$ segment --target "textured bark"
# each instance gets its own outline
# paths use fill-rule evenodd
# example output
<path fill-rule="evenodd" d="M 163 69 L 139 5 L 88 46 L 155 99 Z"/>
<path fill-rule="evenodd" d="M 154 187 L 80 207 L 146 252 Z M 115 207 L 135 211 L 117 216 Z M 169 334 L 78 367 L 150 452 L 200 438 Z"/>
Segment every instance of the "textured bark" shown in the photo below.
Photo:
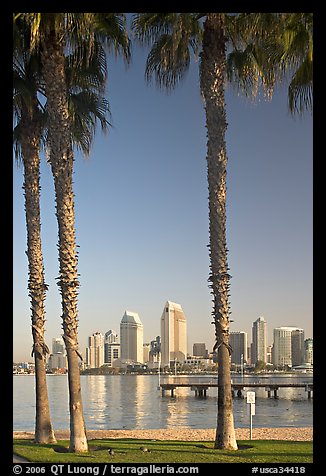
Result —
<path fill-rule="evenodd" d="M 22 111 L 21 122 L 23 134 L 21 141 L 24 171 L 24 183 L 25 209 L 27 233 L 27 251 L 29 275 L 28 287 L 31 304 L 32 333 L 33 337 L 33 351 L 35 363 L 36 418 L 35 423 L 35 443 L 51 443 L 56 442 L 51 422 L 46 377 L 46 355 L 48 351 L 44 338 L 45 328 L 45 312 L 44 305 L 47 286 L 44 279 L 43 257 L 41 243 L 40 202 L 40 166 L 39 147 L 41 130 L 36 119 L 31 117 L 26 111 Z"/>
<path fill-rule="evenodd" d="M 205 102 L 207 137 L 207 171 L 209 198 L 209 241 L 210 271 L 209 281 L 213 299 L 213 315 L 215 330 L 216 343 L 214 347 L 218 354 L 218 410 L 215 448 L 226 449 L 237 449 L 232 408 L 231 378 L 230 369 L 229 322 L 229 282 L 230 278 L 227 260 L 226 227 L 226 174 L 227 160 L 225 140 L 225 134 L 227 129 L 224 94 L 226 54 L 225 56 L 226 42 L 224 28 L 224 15 L 217 13 L 208 13 L 204 25 L 203 48 L 201 56 L 200 78 L 201 84 L 201 89 Z"/>
<path fill-rule="evenodd" d="M 61 295 L 62 311 L 62 325 L 64 332 L 64 339 L 67 352 L 68 366 L 70 419 L 70 450 L 74 452 L 81 452 L 88 451 L 80 384 L 80 375 L 78 363 L 77 308 L 78 281 L 77 266 L 77 255 L 75 239 L 74 210 L 74 197 L 72 185 L 73 163 L 73 155 L 71 145 L 70 126 L 64 69 L 64 58 L 63 47 L 59 39 L 63 37 L 58 30 L 51 30 L 47 35 L 43 43 L 42 59 L 43 75 L 45 80 L 49 123 L 48 143 L 50 154 L 50 161 L 54 180 L 59 241 L 58 245 L 60 270 L 58 281 Z"/>

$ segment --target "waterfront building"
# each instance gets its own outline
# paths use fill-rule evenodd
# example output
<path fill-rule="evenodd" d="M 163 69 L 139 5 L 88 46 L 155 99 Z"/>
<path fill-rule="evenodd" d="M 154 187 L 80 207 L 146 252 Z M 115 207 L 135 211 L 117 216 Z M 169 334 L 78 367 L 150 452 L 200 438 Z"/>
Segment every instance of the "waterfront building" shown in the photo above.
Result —
<path fill-rule="evenodd" d="M 119 337 L 117 333 L 113 330 L 111 329 L 105 333 L 104 338 L 105 343 L 111 344 L 115 343 L 119 343 Z"/>
<path fill-rule="evenodd" d="M 120 343 L 111 343 L 113 344 L 109 344 L 107 354 L 107 362 L 106 362 L 109 367 L 120 367 L 120 354 L 121 356 L 120 347 Z"/>
<path fill-rule="evenodd" d="M 62 337 L 58 337 L 60 338 L 53 338 L 52 341 L 52 353 L 54 354 L 58 353 L 63 354 L 65 354 L 65 346 L 64 341 Z"/>
<path fill-rule="evenodd" d="M 247 342 L 248 340 L 246 332 L 241 331 L 239 332 L 230 332 L 229 343 L 232 349 L 231 358 L 231 362 L 237 365 L 241 365 L 248 362 L 247 347 L 248 349 Z"/>
<path fill-rule="evenodd" d="M 65 372 L 67 368 L 67 362 L 66 351 L 64 341 L 62 337 L 57 338 L 52 338 L 52 352 L 49 356 L 47 363 L 47 369 L 52 372 L 53 371 L 57 371 L 59 370 Z"/>
<path fill-rule="evenodd" d="M 208 356 L 208 351 L 206 348 L 206 344 L 204 343 L 194 343 L 193 346 L 193 356 L 198 357 L 207 358 Z"/>
<path fill-rule="evenodd" d="M 274 329 L 273 358 L 273 364 L 277 367 L 291 366 L 300 365 L 300 360 L 303 364 L 304 354 L 304 330 L 291 326 L 282 326 Z"/>
<path fill-rule="evenodd" d="M 252 338 L 251 361 L 251 365 L 255 365 L 259 361 L 267 362 L 267 323 L 262 315 L 253 323 L 252 332 Z"/>
<path fill-rule="evenodd" d="M 248 344 L 247 351 L 247 364 L 251 365 L 251 358 L 252 348 L 252 344 L 250 344 L 249 346 Z"/>
<path fill-rule="evenodd" d="M 297 328 L 299 329 L 294 329 L 291 334 L 291 346 L 292 362 L 292 366 L 298 366 L 303 364 L 305 355 L 304 352 L 304 331 L 305 330 Z"/>
<path fill-rule="evenodd" d="M 88 346 L 86 349 L 86 364 L 88 368 L 97 368 L 101 367 L 104 363 L 104 336 L 101 332 L 96 332 L 88 338 Z"/>
<path fill-rule="evenodd" d="M 150 361 L 150 357 L 149 356 L 151 347 L 150 343 L 144 343 L 143 346 L 143 363 L 148 363 Z"/>
<path fill-rule="evenodd" d="M 150 342 L 150 347 L 149 354 L 148 359 L 149 357 L 148 363 L 150 368 L 158 368 L 160 362 L 161 354 L 161 340 L 159 335 L 155 339 Z"/>
<path fill-rule="evenodd" d="M 114 331 L 110 329 L 109 331 L 105 333 L 104 338 L 104 363 L 108 365 L 110 367 L 114 366 L 114 363 L 118 363 L 116 361 L 121 358 L 120 357 L 120 345 L 119 338 L 118 334 Z"/>
<path fill-rule="evenodd" d="M 182 362 L 187 359 L 187 327 L 185 315 L 180 304 L 175 303 L 171 301 L 167 301 L 164 308 L 161 318 L 161 366 L 170 366 L 175 361 Z"/>
<path fill-rule="evenodd" d="M 124 363 L 143 363 L 143 325 L 137 313 L 129 311 L 125 311 L 120 324 L 120 332 L 121 354 L 121 361 L 124 365 Z"/>
<path fill-rule="evenodd" d="M 59 370 L 66 371 L 67 367 L 67 358 L 65 353 L 59 352 L 57 352 L 50 355 L 48 359 L 47 368 L 51 371 Z"/>
<path fill-rule="evenodd" d="M 313 339 L 311 338 L 307 338 L 304 342 L 304 357 L 305 363 L 309 363 L 309 364 L 313 365 Z"/>

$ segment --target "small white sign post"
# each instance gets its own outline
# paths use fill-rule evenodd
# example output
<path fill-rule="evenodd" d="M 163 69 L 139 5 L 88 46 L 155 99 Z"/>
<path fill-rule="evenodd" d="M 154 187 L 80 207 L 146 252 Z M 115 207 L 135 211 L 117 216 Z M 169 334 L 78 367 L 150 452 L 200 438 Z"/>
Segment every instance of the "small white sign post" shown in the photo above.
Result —
<path fill-rule="evenodd" d="M 247 404 L 250 404 L 250 440 L 252 440 L 252 416 L 255 415 L 255 392 L 251 391 L 248 391 L 246 395 L 247 400 Z"/>

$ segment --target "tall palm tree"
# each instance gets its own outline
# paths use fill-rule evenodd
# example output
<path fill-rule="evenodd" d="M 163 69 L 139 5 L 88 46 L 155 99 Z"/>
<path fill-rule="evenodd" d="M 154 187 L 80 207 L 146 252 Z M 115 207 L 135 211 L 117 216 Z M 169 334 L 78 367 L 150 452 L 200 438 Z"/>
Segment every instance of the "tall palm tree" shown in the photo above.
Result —
<path fill-rule="evenodd" d="M 137 39 L 149 44 L 151 48 L 147 59 L 145 75 L 147 80 L 154 76 L 158 85 L 172 89 L 184 76 L 189 66 L 192 52 L 196 55 L 200 54 L 200 91 L 203 97 L 206 116 L 207 144 L 207 171 L 209 198 L 209 247 L 210 267 L 209 284 L 213 298 L 213 323 L 215 327 L 215 341 L 214 350 L 218 356 L 218 410 L 215 448 L 226 449 L 237 449 L 232 408 L 231 378 L 230 370 L 229 319 L 230 312 L 229 299 L 230 276 L 227 257 L 226 224 L 226 185 L 227 159 L 225 137 L 227 127 L 224 88 L 227 78 L 227 48 L 236 52 L 231 62 L 234 75 L 240 75 L 244 84 L 252 86 L 255 92 L 261 85 L 270 94 L 278 77 L 277 61 L 272 61 L 270 56 L 264 51 L 263 41 L 280 35 L 286 16 L 280 17 L 276 14 L 177 13 L 141 13 L 133 15 L 132 28 Z M 285 60 L 284 66 L 289 66 Z M 240 63 L 235 59 L 241 59 Z"/>
<path fill-rule="evenodd" d="M 37 94 L 40 87 L 40 79 L 37 69 L 37 58 L 22 49 L 22 43 L 26 32 L 22 33 L 16 38 L 13 67 L 14 79 L 13 83 L 14 89 L 14 116 L 16 125 L 14 132 L 15 155 L 17 162 L 23 164 L 24 172 L 24 184 L 25 210 L 27 234 L 27 250 L 29 277 L 28 286 L 31 303 L 31 310 L 33 345 L 32 356 L 34 355 L 35 367 L 35 383 L 36 405 L 35 432 L 34 442 L 39 443 L 52 443 L 56 441 L 51 422 L 46 377 L 46 357 L 49 351 L 45 341 L 45 310 L 44 306 L 47 287 L 45 281 L 41 237 L 40 206 L 40 158 L 39 154 L 43 128 L 43 116 Z"/>
<path fill-rule="evenodd" d="M 88 450 L 81 394 L 79 366 L 77 306 L 78 279 L 74 216 L 74 197 L 72 185 L 73 163 L 74 158 L 71 137 L 73 126 L 69 107 L 65 69 L 66 51 L 75 51 L 74 57 L 78 62 L 91 58 L 96 41 L 108 40 L 109 47 L 113 45 L 116 52 L 122 50 L 127 58 L 129 54 L 129 42 L 124 30 L 123 16 L 117 14 L 30 13 L 17 15 L 22 16 L 30 26 L 31 36 L 30 48 L 39 48 L 41 59 L 41 73 L 44 80 L 47 103 L 47 146 L 49 150 L 49 159 L 54 179 L 56 203 L 56 214 L 58 223 L 60 272 L 58 282 L 61 294 L 63 335 L 67 352 L 68 368 L 70 423 L 70 452 L 84 452 Z"/>
<path fill-rule="evenodd" d="M 14 80 L 14 109 L 16 126 L 14 132 L 15 155 L 18 164 L 22 163 L 24 168 L 25 211 L 26 215 L 27 237 L 27 251 L 29 271 L 29 280 L 28 284 L 31 301 L 32 319 L 33 351 L 35 362 L 36 416 L 34 442 L 39 443 L 49 443 L 56 442 L 50 419 L 49 403 L 46 382 L 46 371 L 45 360 L 49 351 L 45 341 L 45 314 L 44 303 L 47 286 L 44 280 L 44 271 L 41 241 L 40 206 L 40 143 L 45 141 L 46 121 L 46 103 L 43 107 L 38 99 L 38 94 L 44 93 L 39 70 L 39 58 L 17 46 L 13 64 Z M 106 79 L 106 64 L 104 60 L 105 56 L 101 45 L 96 45 L 95 53 L 87 64 L 78 63 L 78 68 L 70 57 L 66 58 L 66 73 L 70 114 L 72 118 L 72 143 L 88 156 L 91 143 L 95 133 L 96 121 L 100 122 L 102 130 L 106 131 L 108 124 L 109 106 L 107 101 L 103 96 Z"/>

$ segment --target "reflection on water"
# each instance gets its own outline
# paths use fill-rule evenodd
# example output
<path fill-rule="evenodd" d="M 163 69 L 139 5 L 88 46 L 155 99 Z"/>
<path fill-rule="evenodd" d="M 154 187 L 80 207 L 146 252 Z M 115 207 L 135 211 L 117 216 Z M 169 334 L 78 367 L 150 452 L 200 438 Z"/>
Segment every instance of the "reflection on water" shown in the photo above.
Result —
<path fill-rule="evenodd" d="M 165 396 L 163 399 L 165 406 L 166 418 L 165 427 L 169 428 L 178 427 L 188 427 L 189 413 L 190 412 L 189 405 L 189 399 L 191 391 L 186 388 L 178 388 L 175 392 L 175 397 Z"/>
<path fill-rule="evenodd" d="M 157 387 L 157 377 L 149 375 L 118 375 L 96 376 L 81 376 L 82 393 L 85 421 L 87 429 L 147 429 L 180 427 L 201 428 L 212 428 L 216 427 L 217 409 L 217 388 L 208 388 L 207 398 L 195 398 L 194 393 L 190 388 L 178 388 L 175 392 L 175 397 L 171 398 L 168 393 L 163 397 Z M 256 414 L 253 418 L 253 425 L 257 427 L 271 426 L 298 427 L 312 426 L 313 406 L 313 399 L 309 400 L 304 388 L 278 389 L 279 399 L 267 398 L 265 388 L 255 388 L 256 398 Z M 14 416 L 13 425 L 15 430 L 33 430 L 35 415 L 34 376 L 13 376 Z M 47 376 L 52 421 L 55 429 L 69 429 L 68 381 L 67 376 Z M 235 427 L 247 427 L 249 423 L 249 413 L 245 398 L 234 397 L 233 402 Z M 290 381 L 306 382 L 308 377 L 301 376 L 291 378 Z"/>

